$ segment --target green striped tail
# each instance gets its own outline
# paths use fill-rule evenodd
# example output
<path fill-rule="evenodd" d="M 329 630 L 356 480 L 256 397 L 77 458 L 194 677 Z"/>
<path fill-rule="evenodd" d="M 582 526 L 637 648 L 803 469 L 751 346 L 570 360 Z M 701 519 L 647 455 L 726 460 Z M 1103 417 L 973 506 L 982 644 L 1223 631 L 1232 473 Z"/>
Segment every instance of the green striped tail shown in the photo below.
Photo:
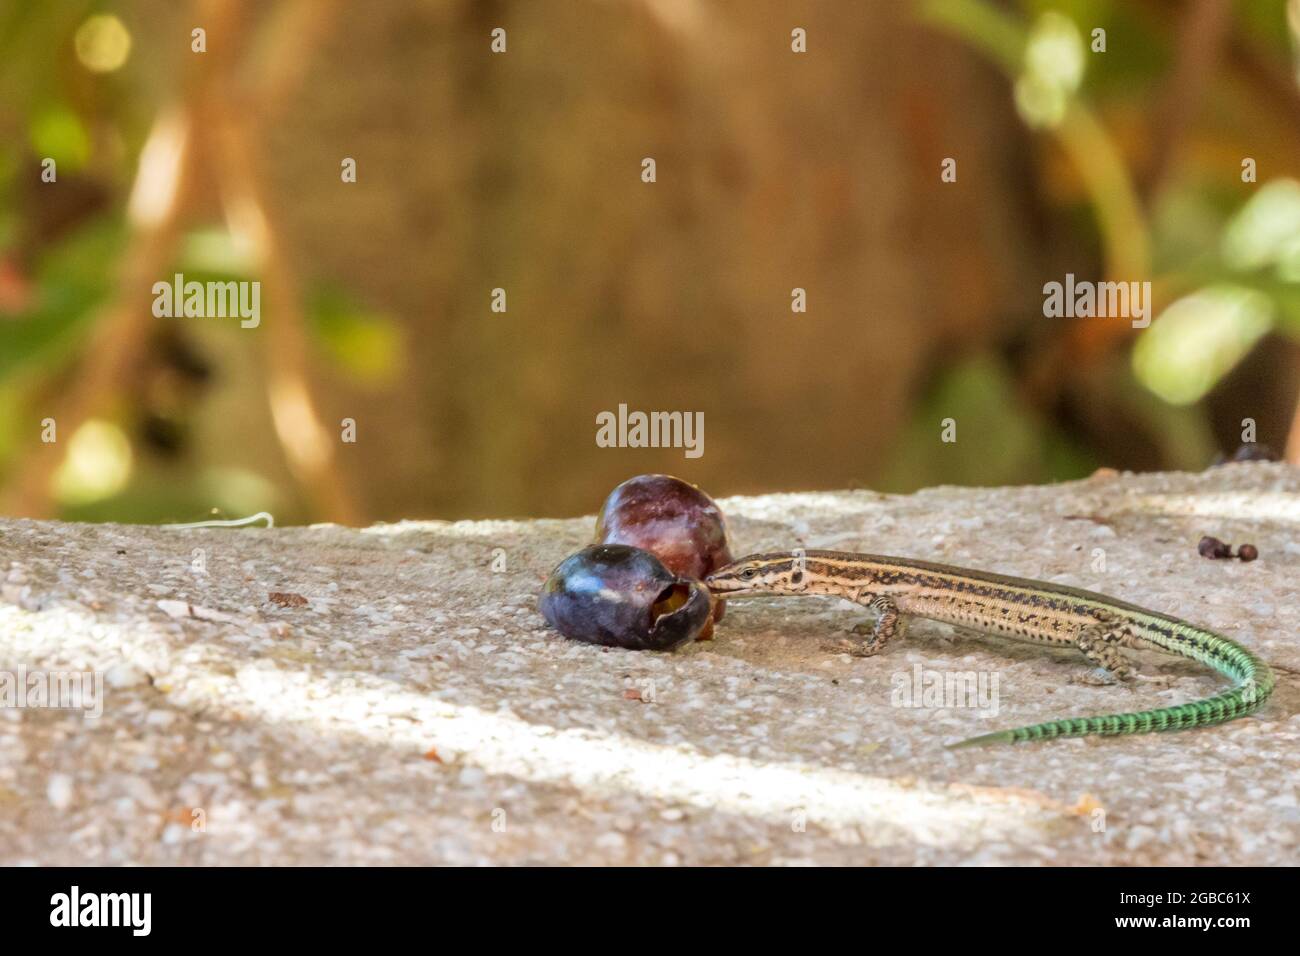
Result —
<path fill-rule="evenodd" d="M 1252 713 L 1262 707 L 1274 690 L 1275 678 L 1268 665 L 1234 641 L 1192 625 L 1144 612 L 1140 638 L 1163 649 L 1208 665 L 1237 683 L 1232 689 L 1209 698 L 1171 707 L 1136 712 L 1055 720 L 971 738 L 949 746 L 959 748 L 1002 743 L 1017 743 L 1068 737 L 1124 735 L 1187 729 L 1218 724 Z"/>

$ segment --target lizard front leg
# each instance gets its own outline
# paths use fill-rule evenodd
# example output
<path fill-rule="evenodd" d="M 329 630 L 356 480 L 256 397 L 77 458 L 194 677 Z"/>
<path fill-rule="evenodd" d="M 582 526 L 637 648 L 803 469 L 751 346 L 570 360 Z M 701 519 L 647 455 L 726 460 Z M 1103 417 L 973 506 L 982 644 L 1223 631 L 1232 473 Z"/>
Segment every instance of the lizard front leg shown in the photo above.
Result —
<path fill-rule="evenodd" d="M 841 649 L 847 649 L 852 656 L 866 657 L 873 656 L 881 652 L 891 640 L 903 633 L 905 620 L 899 608 L 892 598 L 881 595 L 866 602 L 866 606 L 878 612 L 878 616 L 865 640 L 858 642 L 846 640 L 842 642 Z M 854 633 L 860 634 L 864 625 L 859 625 L 852 629 Z"/>

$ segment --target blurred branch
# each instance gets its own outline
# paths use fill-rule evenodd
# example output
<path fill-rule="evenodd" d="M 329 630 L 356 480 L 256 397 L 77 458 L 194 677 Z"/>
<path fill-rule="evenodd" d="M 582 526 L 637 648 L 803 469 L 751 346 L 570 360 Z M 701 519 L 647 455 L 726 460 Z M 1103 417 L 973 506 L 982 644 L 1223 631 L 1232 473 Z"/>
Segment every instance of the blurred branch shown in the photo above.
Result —
<path fill-rule="evenodd" d="M 1013 16 L 988 5 L 984 0 L 919 0 L 917 7 L 919 18 L 957 34 L 970 41 L 1003 68 L 1013 78 L 1022 65 L 1027 32 Z"/>
<path fill-rule="evenodd" d="M 1278 116 L 1290 130 L 1293 142 L 1300 140 L 1300 86 L 1294 73 L 1278 64 L 1264 54 L 1258 44 L 1237 29 L 1233 34 L 1229 46 L 1230 61 L 1244 79 L 1257 89 L 1261 98 L 1266 101 L 1276 100 L 1284 106 L 1277 111 Z"/>
<path fill-rule="evenodd" d="M 300 284 L 283 243 L 259 159 L 259 119 L 263 125 L 288 102 L 292 91 L 305 76 L 313 50 L 327 36 L 334 22 L 338 3 L 300 0 L 280 8 L 258 44 L 257 67 L 239 88 L 231 77 L 211 106 L 213 147 L 219 159 L 217 177 L 229 231 L 250 250 L 257 270 L 264 278 L 271 313 L 265 329 L 269 342 L 263 351 L 268 400 L 276 433 L 296 480 L 325 518 L 343 524 L 358 524 L 361 513 L 337 468 L 336 445 L 322 421 L 310 376 L 310 346 Z"/>
<path fill-rule="evenodd" d="M 258 110 L 262 122 L 279 114 L 286 108 L 305 77 L 314 55 L 334 30 L 340 0 L 294 0 L 275 5 L 268 13 L 269 21 L 254 40 L 253 47 L 246 59 L 248 68 L 242 82 L 247 92 L 243 99 Z"/>
<path fill-rule="evenodd" d="M 225 106 L 214 127 L 221 170 L 220 182 L 230 232 L 250 247 L 258 271 L 264 278 L 271 312 L 266 325 L 268 344 L 263 350 L 269 402 L 276 431 L 295 477 L 329 520 L 346 524 L 357 523 L 359 512 L 338 474 L 334 453 L 336 442 L 324 428 L 310 382 L 308 339 L 300 289 L 294 269 L 290 265 L 271 214 L 262 177 L 255 161 L 256 139 L 247 120 Z"/>
<path fill-rule="evenodd" d="M 1179 29 L 1175 64 L 1166 81 L 1160 107 L 1155 110 L 1151 138 L 1154 151 L 1139 178 L 1142 195 L 1149 200 L 1159 191 L 1202 97 L 1205 89 L 1222 55 L 1231 24 L 1232 9 L 1228 0 L 1195 0 L 1188 8 Z"/>
<path fill-rule="evenodd" d="M 1150 232 L 1132 178 L 1119 151 L 1103 125 L 1087 107 L 1075 99 L 1055 134 L 1058 140 L 1075 165 L 1096 212 L 1105 248 L 1105 270 L 1108 277 L 1126 280 L 1149 276 L 1151 267 Z"/>

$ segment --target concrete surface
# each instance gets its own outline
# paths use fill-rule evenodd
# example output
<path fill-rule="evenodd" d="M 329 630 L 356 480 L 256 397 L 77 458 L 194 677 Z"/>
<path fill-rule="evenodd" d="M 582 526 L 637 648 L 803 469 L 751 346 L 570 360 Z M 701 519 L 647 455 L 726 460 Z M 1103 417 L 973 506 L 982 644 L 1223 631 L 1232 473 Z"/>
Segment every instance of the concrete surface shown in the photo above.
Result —
<path fill-rule="evenodd" d="M 1169 687 L 1092 687 L 1083 659 L 919 622 L 886 655 L 863 661 L 830 648 L 865 612 L 825 599 L 734 599 L 715 639 L 666 656 L 568 643 L 545 627 L 534 595 L 552 565 L 588 541 L 593 520 L 400 523 L 357 530 L 337 527 L 187 530 L 0 520 L 0 670 L 91 671 L 103 678 L 102 716 L 38 707 L 0 706 L 0 864 L 130 863 L 1061 864 L 1280 864 L 1297 862 L 1300 701 L 1300 472 L 1282 465 L 1237 464 L 1194 474 L 1108 475 L 1052 487 L 930 490 L 903 498 L 856 491 L 723 500 L 737 554 L 796 545 L 904 554 L 1087 587 L 1206 624 L 1252 647 L 1278 668 L 1279 691 L 1258 716 L 1193 732 L 949 752 L 941 744 L 1000 726 L 1175 702 L 1211 693 L 1219 680 L 1193 665 L 1146 658 L 1143 669 L 1171 677 Z M 947 699 L 905 707 L 900 689 L 968 672 L 996 689 L 997 717 Z M 1195 548 L 1202 533 L 1259 547 L 1258 562 L 1208 561 Z"/>

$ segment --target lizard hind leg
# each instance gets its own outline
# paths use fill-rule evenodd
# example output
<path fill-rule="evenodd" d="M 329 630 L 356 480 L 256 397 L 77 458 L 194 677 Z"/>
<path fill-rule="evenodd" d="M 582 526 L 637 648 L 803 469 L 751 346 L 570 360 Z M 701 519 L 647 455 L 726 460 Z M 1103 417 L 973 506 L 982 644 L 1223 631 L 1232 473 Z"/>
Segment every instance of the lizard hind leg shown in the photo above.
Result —
<path fill-rule="evenodd" d="M 1136 675 L 1133 667 L 1121 650 L 1129 635 L 1122 626 L 1116 627 L 1108 623 L 1099 623 L 1084 628 L 1075 639 L 1075 645 L 1090 663 L 1101 669 L 1110 679 L 1083 682 L 1108 683 L 1115 681 L 1128 682 Z"/>

